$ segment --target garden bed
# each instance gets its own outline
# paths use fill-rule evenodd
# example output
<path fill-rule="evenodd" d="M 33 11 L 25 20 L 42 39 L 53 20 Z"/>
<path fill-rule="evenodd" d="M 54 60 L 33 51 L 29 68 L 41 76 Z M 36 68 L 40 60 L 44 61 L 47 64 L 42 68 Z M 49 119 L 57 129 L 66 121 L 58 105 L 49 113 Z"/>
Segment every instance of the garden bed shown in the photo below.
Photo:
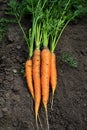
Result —
<path fill-rule="evenodd" d="M 67 27 L 63 34 L 57 47 L 55 52 L 57 56 L 58 83 L 54 99 L 53 111 L 51 111 L 50 106 L 50 101 L 49 99 L 48 108 L 49 122 L 50 126 L 50 130 L 86 130 L 87 116 L 86 118 L 87 108 L 86 100 L 87 96 L 87 15 L 86 17 L 79 19 L 73 23 L 67 26 Z M 17 24 L 9 24 L 5 37 L 0 44 L 0 130 L 35 130 L 36 128 L 35 118 L 34 114 L 33 101 L 31 96 L 27 88 L 26 82 L 23 72 L 22 74 L 24 64 L 27 58 L 28 52 L 27 53 L 27 48 L 24 42 L 23 37 L 23 36 L 19 27 Z M 71 67 L 67 64 L 63 62 L 62 63 L 61 57 L 63 53 L 65 53 L 66 52 L 72 54 L 74 58 L 78 61 L 78 67 L 75 69 Z M 45 114 L 44 109 L 42 106 L 40 109 L 40 115 L 44 130 L 46 130 Z M 1 10 L 0 15 L 0 16 L 4 16 L 4 11 L 6 7 L 6 3 L 2 2 L 0 5 Z M 24 25 L 25 26 L 26 24 L 26 20 L 25 18 Z"/>

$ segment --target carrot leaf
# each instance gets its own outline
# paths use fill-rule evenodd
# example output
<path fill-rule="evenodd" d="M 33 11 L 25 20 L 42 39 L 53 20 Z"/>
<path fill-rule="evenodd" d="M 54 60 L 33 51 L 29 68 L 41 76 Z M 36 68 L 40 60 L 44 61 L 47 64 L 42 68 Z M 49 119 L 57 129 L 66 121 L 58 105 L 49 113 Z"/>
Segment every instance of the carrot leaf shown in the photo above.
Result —
<path fill-rule="evenodd" d="M 54 2 L 56 3 L 54 6 L 54 8 L 52 8 L 53 12 L 52 14 L 52 18 L 55 22 L 54 23 L 54 27 L 52 27 L 52 32 L 50 36 L 51 38 L 51 42 L 50 44 L 51 48 L 51 52 L 55 52 L 54 51 L 57 45 L 62 34 L 66 27 L 69 23 L 71 21 L 80 16 L 87 14 L 87 9 L 86 4 L 87 6 L 87 1 L 85 0 L 79 0 L 75 1 L 69 0 L 62 0 L 64 1 L 59 0 L 59 1 Z"/>

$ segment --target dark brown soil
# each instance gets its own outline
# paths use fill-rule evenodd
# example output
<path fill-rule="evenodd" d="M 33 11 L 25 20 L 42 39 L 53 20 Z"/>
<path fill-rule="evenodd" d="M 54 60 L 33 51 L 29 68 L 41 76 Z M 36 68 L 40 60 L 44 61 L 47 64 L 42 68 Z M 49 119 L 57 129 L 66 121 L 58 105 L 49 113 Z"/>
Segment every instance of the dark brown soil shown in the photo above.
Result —
<path fill-rule="evenodd" d="M 57 47 L 55 52 L 57 57 L 58 80 L 58 83 L 57 88 L 55 94 L 54 102 L 53 111 L 51 111 L 50 106 L 50 99 L 49 101 L 48 108 L 49 122 L 50 126 L 50 130 L 87 130 L 87 96 L 87 17 L 85 17 L 78 20 L 74 23 L 68 26 L 63 34 Z M 28 54 L 27 48 L 25 43 L 23 39 L 23 36 L 20 29 L 17 24 L 10 24 L 7 31 L 6 36 L 0 44 L 0 130 L 35 130 L 36 128 L 35 118 L 34 113 L 34 107 L 33 109 L 34 104 L 31 96 L 27 88 L 26 81 L 24 76 L 21 72 L 23 64 L 26 61 Z M 71 68 L 68 64 L 66 64 L 61 61 L 61 57 L 64 52 L 67 52 L 71 53 L 78 62 L 78 68 L 76 69 Z M 47 130 L 46 124 L 46 120 L 43 106 L 41 103 L 40 114 L 40 115 L 44 130 Z M 3 16 L 5 7 L 6 7 L 5 0 L 0 6 L 0 16 Z M 50 98 L 51 100 L 51 95 Z"/>

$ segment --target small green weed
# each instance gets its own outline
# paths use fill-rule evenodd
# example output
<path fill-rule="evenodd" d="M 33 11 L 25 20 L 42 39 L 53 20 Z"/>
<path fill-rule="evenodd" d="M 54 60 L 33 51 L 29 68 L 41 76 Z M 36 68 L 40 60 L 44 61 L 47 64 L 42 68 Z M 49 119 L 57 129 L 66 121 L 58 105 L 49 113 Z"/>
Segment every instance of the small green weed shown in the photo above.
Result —
<path fill-rule="evenodd" d="M 7 28 L 7 26 L 9 22 L 6 18 L 1 18 L 0 21 L 0 42 L 2 40 L 5 35 Z"/>
<path fill-rule="evenodd" d="M 75 60 L 73 56 L 69 53 L 63 53 L 62 56 L 62 61 L 70 65 L 71 67 L 76 68 L 78 67 L 78 63 L 77 60 Z"/>

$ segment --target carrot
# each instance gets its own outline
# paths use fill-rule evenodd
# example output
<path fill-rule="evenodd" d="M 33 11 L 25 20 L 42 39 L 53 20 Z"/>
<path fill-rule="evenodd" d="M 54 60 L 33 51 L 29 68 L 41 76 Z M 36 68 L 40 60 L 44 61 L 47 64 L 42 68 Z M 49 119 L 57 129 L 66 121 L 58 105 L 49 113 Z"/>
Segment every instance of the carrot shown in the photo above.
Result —
<path fill-rule="evenodd" d="M 41 85 L 42 89 L 42 101 L 45 108 L 47 107 L 48 100 L 49 96 L 49 79 L 50 65 L 50 53 L 49 49 L 43 49 L 41 53 L 42 64 L 41 65 L 41 83 L 42 87 Z"/>
<path fill-rule="evenodd" d="M 33 77 L 34 85 L 35 99 L 35 111 L 36 121 L 37 123 L 37 118 L 40 105 L 41 97 L 41 90 L 40 77 L 40 51 L 41 50 L 37 49 L 34 51 L 33 62 Z"/>
<path fill-rule="evenodd" d="M 46 117 L 48 126 L 48 130 L 49 128 L 48 118 L 47 109 L 47 105 L 49 97 L 49 79 L 50 65 L 50 52 L 48 48 L 46 48 L 42 50 L 41 55 L 42 64 L 41 65 L 41 81 L 42 95 L 42 101 L 45 108 L 46 113 Z"/>
<path fill-rule="evenodd" d="M 41 32 L 41 24 L 37 23 L 35 27 L 34 25 L 35 29 L 35 49 L 33 59 L 33 76 L 34 84 L 35 98 L 35 114 L 36 120 L 37 130 L 38 128 L 37 115 L 40 122 L 40 120 L 38 114 L 39 109 L 40 105 L 41 97 L 41 88 L 40 73 L 40 66 L 41 62 L 40 64 L 41 61 L 40 60 L 41 56 L 40 47 L 42 35 Z"/>
<path fill-rule="evenodd" d="M 29 90 L 34 100 L 34 92 L 33 85 L 32 72 L 32 59 L 31 58 L 27 60 L 25 64 L 25 74 L 28 87 Z"/>
<path fill-rule="evenodd" d="M 51 80 L 50 78 L 51 82 L 52 92 L 52 97 L 51 110 L 53 105 L 53 101 L 54 93 L 56 88 L 57 82 L 57 75 L 56 62 L 56 57 L 54 53 L 51 53 L 51 69 L 50 73 L 51 71 L 50 76 Z"/>
<path fill-rule="evenodd" d="M 32 70 L 33 68 L 32 63 L 32 59 L 28 59 L 25 64 L 25 74 L 28 86 L 28 88 L 33 98 L 34 101 L 35 99 L 34 92 L 33 83 L 33 79 L 32 74 L 33 74 Z M 42 129 L 43 129 L 41 121 L 39 116 L 38 114 L 38 118 Z"/>

